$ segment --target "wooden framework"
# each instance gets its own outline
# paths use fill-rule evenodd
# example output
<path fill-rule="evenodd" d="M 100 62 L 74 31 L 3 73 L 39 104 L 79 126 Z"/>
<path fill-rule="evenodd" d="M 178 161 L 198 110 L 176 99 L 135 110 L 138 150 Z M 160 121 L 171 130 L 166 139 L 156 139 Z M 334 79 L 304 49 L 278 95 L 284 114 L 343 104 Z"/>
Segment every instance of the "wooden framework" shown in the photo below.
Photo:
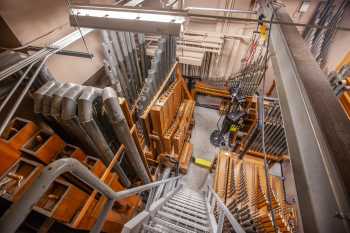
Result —
<path fill-rule="evenodd" d="M 0 139 L 0 152 L 2 152 L 0 171 L 0 182 L 5 185 L 1 185 L 0 196 L 11 202 L 17 202 L 40 174 L 45 164 L 57 159 L 70 157 L 75 158 L 85 165 L 89 169 L 103 182 L 107 183 L 114 191 L 120 191 L 126 189 L 120 184 L 118 175 L 111 170 L 116 163 L 120 161 L 122 155 L 125 151 L 126 147 L 122 144 L 119 148 L 112 161 L 106 166 L 98 158 L 86 155 L 81 149 L 73 145 L 65 144 L 61 138 L 55 134 L 50 134 L 40 130 L 33 122 L 16 118 L 8 127 L 5 132 L 11 132 L 3 135 L 4 137 Z M 107 200 L 107 199 L 72 175 L 68 173 L 56 179 L 44 195 L 33 209 L 55 221 L 65 224 L 71 228 L 82 230 L 89 230 L 93 227 Z M 120 232 L 124 224 L 134 216 L 142 201 L 138 194 L 137 195 L 115 202 L 113 208 L 109 213 L 103 228 L 103 232 Z M 127 103 L 124 99 L 119 99 L 120 103 L 125 115 L 138 148 L 143 156 L 143 151 L 136 132 L 136 128 L 128 108 Z M 50 228 L 51 224 L 42 227 L 45 228 Z M 143 158 L 146 164 L 148 162 Z"/>
<path fill-rule="evenodd" d="M 227 98 L 232 98 L 228 89 L 216 88 L 218 87 L 211 86 L 202 82 L 196 82 L 195 86 L 191 91 L 192 98 L 195 99 L 198 93 L 201 94 L 208 95 L 216 97 Z"/>
<path fill-rule="evenodd" d="M 192 155 L 192 145 L 189 145 L 190 131 L 194 123 L 193 120 L 193 115 L 195 104 L 187 88 L 178 65 L 175 64 L 164 81 L 159 90 L 152 100 L 150 104 L 146 109 L 140 118 L 140 119 L 146 130 L 144 137 L 147 137 L 148 144 L 144 143 L 144 153 L 149 163 L 157 167 L 161 162 L 169 166 L 174 166 L 174 161 L 178 161 L 180 164 L 180 169 L 184 174 L 187 170 L 189 161 Z M 176 70 L 176 78 L 174 82 L 169 83 L 170 79 Z"/>
<path fill-rule="evenodd" d="M 266 182 L 263 159 L 250 156 L 246 156 L 243 160 L 239 160 L 237 154 L 230 152 L 220 151 L 217 157 L 217 160 L 214 183 L 214 189 L 226 204 L 230 210 L 241 224 L 252 229 L 257 232 L 275 232 L 272 223 L 272 218 L 268 209 L 268 199 L 267 195 L 268 190 Z M 271 187 L 271 191 L 272 207 L 274 211 L 276 223 L 279 232 L 296 232 L 296 213 L 294 204 L 288 204 L 286 200 L 283 185 L 283 180 L 279 177 L 270 175 L 269 180 Z M 229 226 L 225 225 L 227 231 Z"/>

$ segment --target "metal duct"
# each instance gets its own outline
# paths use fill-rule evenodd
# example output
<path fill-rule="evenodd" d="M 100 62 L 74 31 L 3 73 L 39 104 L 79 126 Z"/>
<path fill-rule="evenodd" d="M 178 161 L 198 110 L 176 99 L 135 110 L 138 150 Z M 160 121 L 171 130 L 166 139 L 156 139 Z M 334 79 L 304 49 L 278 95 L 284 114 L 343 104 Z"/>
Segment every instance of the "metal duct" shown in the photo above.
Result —
<path fill-rule="evenodd" d="M 89 87 L 85 87 L 83 92 L 78 100 L 78 112 L 79 120 L 82 126 L 86 131 L 87 133 L 95 143 L 99 151 L 100 158 L 104 161 L 105 164 L 109 164 L 114 157 L 114 155 L 111 149 L 106 141 L 104 136 L 93 117 L 94 109 L 94 101 L 102 95 L 102 90 L 97 88 Z M 119 164 L 116 164 L 114 168 L 118 174 L 123 184 L 128 187 L 132 184 L 131 183 L 128 178 Z"/>
<path fill-rule="evenodd" d="M 42 103 L 42 107 L 41 112 L 44 117 L 48 119 L 52 119 L 50 118 L 51 106 L 51 100 L 54 93 L 60 89 L 63 85 L 62 83 L 55 82 L 57 83 L 45 93 L 44 92 Z"/>
<path fill-rule="evenodd" d="M 44 96 L 44 94 L 50 90 L 50 89 L 55 87 L 57 85 L 56 81 L 49 81 L 41 87 L 33 94 L 34 104 L 34 113 L 39 114 L 41 114 L 42 110 L 42 103 Z"/>
<path fill-rule="evenodd" d="M 51 101 L 51 105 L 50 114 L 56 121 L 60 121 L 61 119 L 61 102 L 63 98 L 63 97 L 68 90 L 74 86 L 74 84 L 70 83 L 64 83 L 62 87 L 57 90 L 53 95 Z"/>
<path fill-rule="evenodd" d="M 61 122 L 65 129 L 75 136 L 75 138 L 79 140 L 83 146 L 97 156 L 101 155 L 95 144 L 87 133 L 80 124 L 77 114 L 78 105 L 77 107 L 77 101 L 83 90 L 83 87 L 79 85 L 75 85 L 66 92 L 63 96 L 61 103 L 61 115 L 59 118 Z"/>
<path fill-rule="evenodd" d="M 108 115 L 108 117 L 112 125 L 114 131 L 119 141 L 125 145 L 127 149 L 126 154 L 127 152 L 127 158 L 130 163 L 133 167 L 137 174 L 139 178 L 143 180 L 144 183 L 149 183 L 151 182 L 144 164 L 141 158 L 141 156 L 137 149 L 136 145 L 131 134 L 126 120 L 121 108 L 120 107 L 117 95 L 113 89 L 108 87 L 103 90 L 103 105 Z"/>

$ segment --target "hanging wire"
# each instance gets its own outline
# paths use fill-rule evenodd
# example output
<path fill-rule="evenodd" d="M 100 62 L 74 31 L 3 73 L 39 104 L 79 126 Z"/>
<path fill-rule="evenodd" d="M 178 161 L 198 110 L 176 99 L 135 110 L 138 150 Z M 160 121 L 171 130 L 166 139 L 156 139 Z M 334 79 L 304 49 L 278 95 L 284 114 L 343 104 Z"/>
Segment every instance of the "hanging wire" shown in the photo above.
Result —
<path fill-rule="evenodd" d="M 84 35 L 82 33 L 81 28 L 79 24 L 77 16 L 75 15 L 71 9 L 71 4 L 70 0 L 65 0 L 65 3 L 68 9 L 68 11 L 70 11 L 73 16 L 74 20 L 76 24 L 82 39 L 85 47 L 87 51 L 88 54 L 91 54 L 87 45 Z M 91 62 L 93 58 L 91 56 Z"/>

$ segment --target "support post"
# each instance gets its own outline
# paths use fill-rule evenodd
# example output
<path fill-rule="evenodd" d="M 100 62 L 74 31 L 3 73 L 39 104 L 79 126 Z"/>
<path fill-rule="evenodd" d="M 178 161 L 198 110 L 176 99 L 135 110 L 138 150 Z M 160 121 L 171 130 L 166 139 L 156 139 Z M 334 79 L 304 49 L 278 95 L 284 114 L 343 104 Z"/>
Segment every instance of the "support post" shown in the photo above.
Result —
<path fill-rule="evenodd" d="M 346 115 L 335 96 L 323 72 L 306 46 L 296 27 L 292 25 L 281 25 L 273 24 L 271 31 L 271 43 L 273 51 L 272 62 L 276 78 L 276 84 L 286 132 L 286 136 L 295 180 L 303 232 L 331 232 L 338 233 L 349 232 L 349 220 L 336 216 L 340 214 L 349 213 L 350 169 L 350 125 Z M 292 22 L 291 18 L 283 9 L 279 9 L 275 15 L 278 21 Z M 269 18 L 272 14 L 272 8 L 264 7 L 264 14 Z"/>

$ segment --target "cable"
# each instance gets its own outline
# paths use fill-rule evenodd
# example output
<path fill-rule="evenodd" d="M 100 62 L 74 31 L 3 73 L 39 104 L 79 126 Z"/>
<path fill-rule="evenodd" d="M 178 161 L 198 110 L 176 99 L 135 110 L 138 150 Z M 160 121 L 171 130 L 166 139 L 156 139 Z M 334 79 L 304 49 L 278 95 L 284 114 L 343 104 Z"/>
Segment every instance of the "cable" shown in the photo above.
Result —
<path fill-rule="evenodd" d="M 90 52 L 87 45 L 85 38 L 82 33 L 81 28 L 78 21 L 77 16 L 75 15 L 73 11 L 71 11 L 71 8 L 70 0 L 65 0 L 65 2 L 68 8 L 68 10 L 69 12 L 70 10 L 73 16 L 74 20 L 78 26 L 77 27 L 81 36 L 82 39 L 85 47 L 87 51 L 88 54 L 90 54 Z M 92 58 L 91 56 L 91 60 L 92 62 Z"/>

